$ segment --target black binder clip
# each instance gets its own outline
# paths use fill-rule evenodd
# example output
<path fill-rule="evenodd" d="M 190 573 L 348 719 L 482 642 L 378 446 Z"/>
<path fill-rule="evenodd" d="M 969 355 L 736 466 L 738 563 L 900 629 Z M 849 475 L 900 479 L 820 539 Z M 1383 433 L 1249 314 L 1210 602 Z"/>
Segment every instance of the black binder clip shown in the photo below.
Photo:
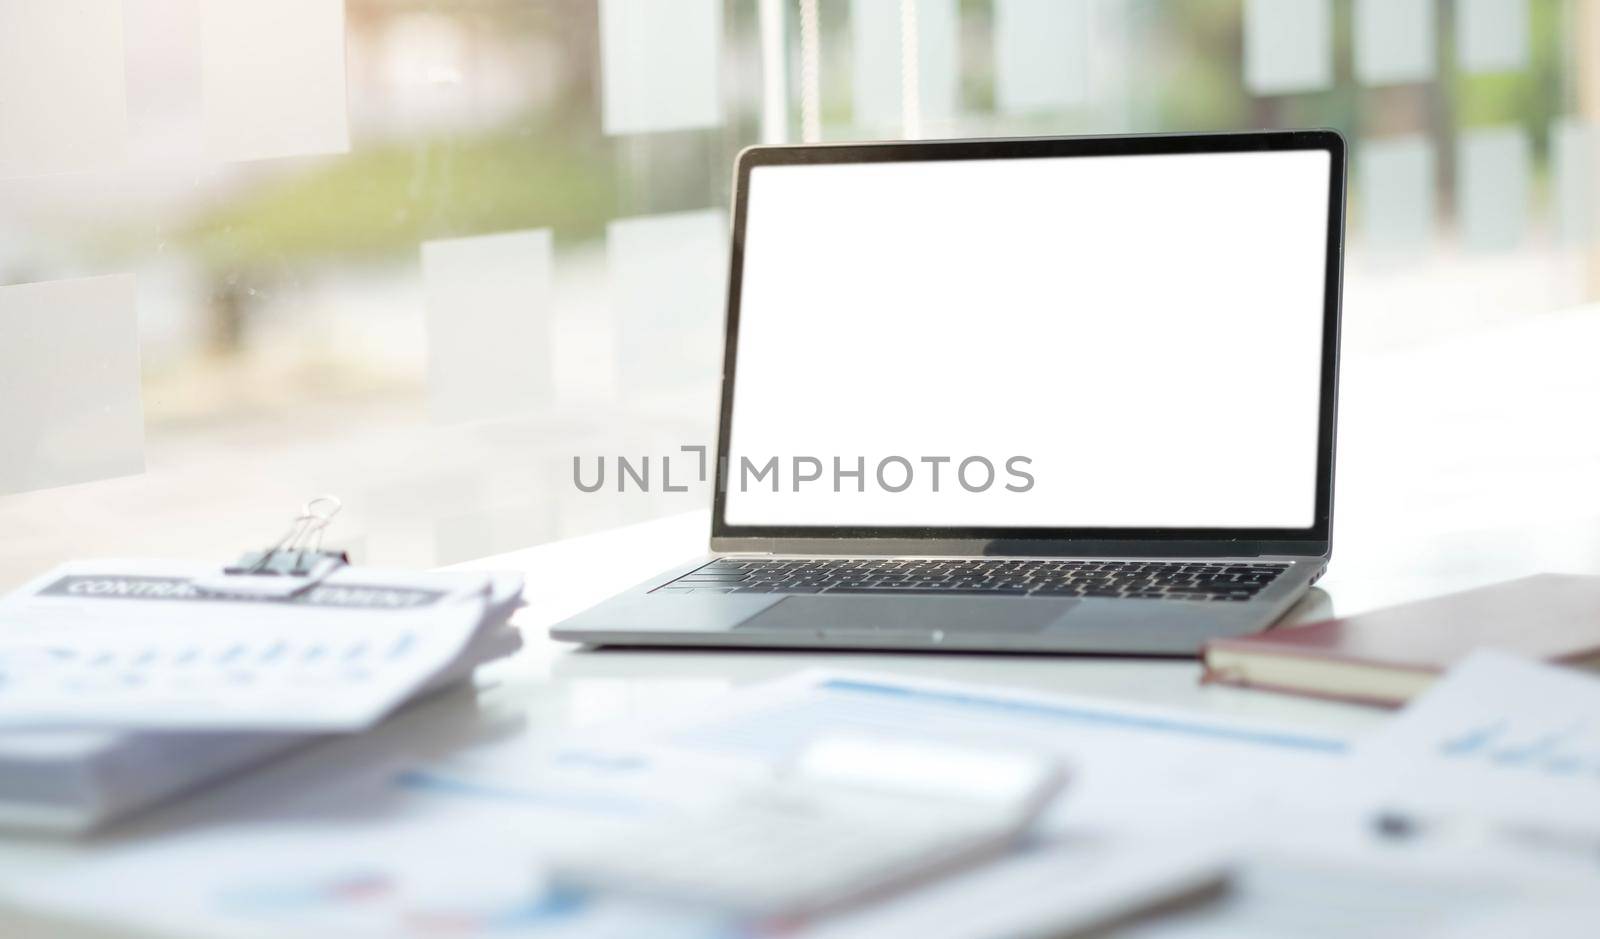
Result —
<path fill-rule="evenodd" d="M 349 564 L 348 555 L 342 551 L 322 550 L 323 533 L 342 507 L 340 500 L 330 495 L 322 495 L 307 502 L 286 533 L 272 546 L 264 550 L 247 552 L 235 563 L 224 568 L 221 577 L 194 582 L 193 586 L 205 592 L 256 597 L 292 597 L 316 585 L 339 568 Z"/>

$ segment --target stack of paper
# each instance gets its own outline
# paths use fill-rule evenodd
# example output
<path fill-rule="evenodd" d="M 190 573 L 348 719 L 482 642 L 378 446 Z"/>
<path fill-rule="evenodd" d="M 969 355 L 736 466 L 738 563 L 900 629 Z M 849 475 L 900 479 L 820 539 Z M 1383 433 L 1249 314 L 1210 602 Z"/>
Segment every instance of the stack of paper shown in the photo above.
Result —
<path fill-rule="evenodd" d="M 68 563 L 0 601 L 0 825 L 77 831 L 326 734 L 364 730 L 416 696 L 465 679 L 478 665 L 516 650 L 521 640 L 507 620 L 520 603 L 522 578 L 513 574 L 403 574 L 345 567 L 290 597 L 220 593 L 216 569 L 189 563 L 112 561 Z"/>

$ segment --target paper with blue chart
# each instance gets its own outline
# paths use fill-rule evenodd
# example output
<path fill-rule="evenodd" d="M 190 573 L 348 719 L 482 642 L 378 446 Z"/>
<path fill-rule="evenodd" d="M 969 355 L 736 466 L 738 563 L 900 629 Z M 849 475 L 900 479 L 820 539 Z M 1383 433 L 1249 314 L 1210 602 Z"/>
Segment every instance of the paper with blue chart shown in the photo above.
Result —
<path fill-rule="evenodd" d="M 1046 748 L 1068 760 L 1074 774 L 1060 811 L 1043 826 L 1028 851 L 886 903 L 813 925 L 829 938 L 895 935 L 934 937 L 1029 934 L 1116 915 L 1215 879 L 1228 846 L 1214 833 L 1235 828 L 1238 818 L 1269 815 L 1280 793 L 1293 793 L 1341 759 L 1345 741 L 1242 721 L 1102 701 L 874 674 L 813 671 L 731 692 L 698 706 L 555 739 L 522 733 L 423 760 L 400 761 L 355 775 L 344 762 L 336 779 L 266 777 L 250 792 L 211 805 L 201 824 L 175 823 L 68 869 L 0 887 L 27 907 L 86 915 L 82 897 L 95 896 L 94 917 L 152 925 L 180 935 L 247 936 L 288 928 L 309 935 L 472 936 L 628 935 L 753 936 L 750 925 L 699 912 L 554 889 L 540 880 L 541 860 L 564 839 L 583 839 L 645 815 L 683 811 L 745 773 L 770 771 L 818 736 L 844 734 Z"/>
<path fill-rule="evenodd" d="M 541 879 L 541 857 L 551 845 L 715 797 L 717 781 L 780 764 L 820 735 L 841 733 L 1045 749 L 1070 762 L 1072 784 L 1029 848 L 1001 862 L 791 933 L 799 939 L 852 939 L 889 935 L 956 937 L 1060 932 L 1191 889 L 1229 857 L 1243 860 L 1230 899 L 1151 924 L 1148 935 L 1188 939 L 1311 934 L 1353 909 L 1415 912 L 1387 936 L 1454 935 L 1463 924 L 1579 902 L 1560 923 L 1592 924 L 1595 907 L 1582 904 L 1593 873 L 1574 891 L 1548 866 L 1511 878 L 1446 844 L 1394 844 L 1374 836 L 1356 799 L 1350 771 L 1370 771 L 1368 743 L 1215 716 L 1089 699 L 867 673 L 818 671 L 734 690 L 691 708 L 654 711 L 565 740 L 524 733 L 494 734 L 433 756 L 291 764 L 133 840 L 109 846 L 93 860 L 0 885 L 24 908 L 211 938 L 268 934 L 503 937 L 590 936 L 738 937 L 762 934 L 716 913 L 562 889 Z M 1465 669 L 1466 702 L 1450 678 L 1439 685 L 1443 711 L 1430 695 L 1396 721 L 1406 738 L 1379 733 L 1370 744 L 1416 753 L 1419 741 L 1454 748 L 1458 760 L 1493 747 L 1476 743 L 1485 716 L 1520 720 L 1499 731 L 1510 741 L 1533 738 L 1547 764 L 1563 747 L 1540 743 L 1545 714 L 1596 714 L 1591 679 L 1493 658 Z M 1274 833 L 1311 857 L 1273 854 Z M 1400 781 L 1424 761 L 1407 758 L 1387 778 Z M 1251 888 L 1259 877 L 1277 878 L 1269 891 Z"/>
<path fill-rule="evenodd" d="M 1423 817 L 1460 814 L 1508 822 L 1535 823 L 1565 830 L 1583 829 L 1600 838 L 1600 678 L 1589 672 L 1531 662 L 1495 651 L 1479 651 L 1457 666 L 1385 727 L 1354 749 L 1354 767 L 1383 782 L 1377 799 Z"/>
<path fill-rule="evenodd" d="M 413 574 L 344 566 L 295 596 L 273 597 L 226 593 L 216 565 L 163 561 L 83 561 L 61 565 L 0 601 L 0 729 L 75 728 L 208 731 L 343 732 L 369 727 L 448 669 L 480 634 L 499 627 L 523 587 L 520 575 L 452 573 Z"/>

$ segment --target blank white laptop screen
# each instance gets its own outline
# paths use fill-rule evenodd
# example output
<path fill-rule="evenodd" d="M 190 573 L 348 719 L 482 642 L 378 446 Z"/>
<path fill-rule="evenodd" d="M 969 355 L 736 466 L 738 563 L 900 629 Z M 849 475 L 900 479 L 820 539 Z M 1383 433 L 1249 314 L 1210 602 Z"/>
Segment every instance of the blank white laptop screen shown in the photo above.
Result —
<path fill-rule="evenodd" d="M 1310 528 L 1315 508 L 1331 157 L 1322 149 L 1258 152 L 757 166 L 750 170 L 724 512 L 730 526 L 1130 528 Z"/>

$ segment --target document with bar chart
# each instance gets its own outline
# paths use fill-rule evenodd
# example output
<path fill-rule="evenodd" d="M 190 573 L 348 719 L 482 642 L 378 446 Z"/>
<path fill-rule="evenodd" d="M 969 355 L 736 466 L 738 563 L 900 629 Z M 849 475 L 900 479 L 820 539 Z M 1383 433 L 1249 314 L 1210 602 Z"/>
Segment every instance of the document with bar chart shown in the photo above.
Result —
<path fill-rule="evenodd" d="M 1394 782 L 1390 796 L 1406 808 L 1422 813 L 1465 813 L 1502 820 L 1540 823 L 1558 827 L 1581 826 L 1600 834 L 1600 678 L 1590 672 L 1532 662 L 1499 652 L 1481 650 L 1465 660 L 1383 729 L 1357 746 L 1355 755 L 1362 766 L 1381 768 L 1383 778 Z"/>

